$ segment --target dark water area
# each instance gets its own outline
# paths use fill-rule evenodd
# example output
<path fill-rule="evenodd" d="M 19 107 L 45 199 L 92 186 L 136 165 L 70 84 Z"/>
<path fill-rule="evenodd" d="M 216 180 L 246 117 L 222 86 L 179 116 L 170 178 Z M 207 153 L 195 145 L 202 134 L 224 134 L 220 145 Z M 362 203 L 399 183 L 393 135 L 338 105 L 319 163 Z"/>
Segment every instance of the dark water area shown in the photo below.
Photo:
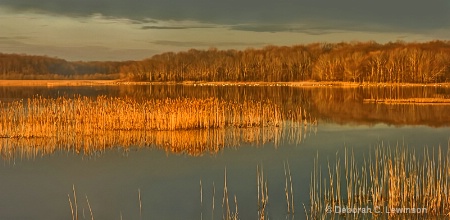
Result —
<path fill-rule="evenodd" d="M 36 95 L 52 97 L 79 95 L 93 97 L 103 95 L 117 97 L 131 97 L 138 100 L 187 97 L 206 98 L 214 97 L 239 102 L 246 100 L 270 100 L 280 105 L 286 110 L 296 106 L 303 106 L 309 117 L 318 119 L 318 125 L 302 128 L 301 132 L 296 131 L 297 141 L 281 141 L 277 145 L 274 140 L 292 138 L 290 134 L 259 143 L 242 138 L 239 144 L 221 148 L 216 152 L 207 152 L 194 156 L 184 152 L 176 152 L 153 145 L 134 145 L 126 147 L 119 145 L 87 154 L 69 149 L 58 148 L 48 152 L 37 151 L 31 156 L 24 146 L 17 146 L 12 150 L 3 142 L 1 151 L 0 181 L 0 219 L 72 219 L 68 195 L 74 203 L 72 186 L 76 187 L 78 219 L 91 219 L 87 197 L 95 219 L 177 219 L 222 219 L 222 207 L 225 169 L 227 176 L 227 186 L 231 211 L 235 210 L 234 195 L 237 199 L 239 219 L 256 219 L 258 211 L 257 166 L 262 167 L 267 180 L 269 197 L 267 210 L 270 219 L 288 219 L 286 207 L 284 164 L 288 163 L 291 171 L 294 194 L 295 219 L 306 219 L 303 206 L 309 206 L 310 180 L 315 158 L 325 171 L 328 163 L 334 164 L 337 155 L 342 156 L 346 149 L 353 151 L 360 163 L 369 156 L 371 150 L 377 147 L 407 146 L 421 153 L 425 149 L 436 152 L 439 147 L 445 152 L 449 146 L 450 132 L 450 105 L 391 105 L 364 103 L 363 99 L 402 98 L 450 98 L 450 88 L 432 87 L 401 87 L 313 88 L 238 86 L 107 86 L 97 87 L 0 87 L 0 101 L 5 102 L 31 98 Z M 238 131 L 241 136 L 249 135 L 244 131 Z"/>

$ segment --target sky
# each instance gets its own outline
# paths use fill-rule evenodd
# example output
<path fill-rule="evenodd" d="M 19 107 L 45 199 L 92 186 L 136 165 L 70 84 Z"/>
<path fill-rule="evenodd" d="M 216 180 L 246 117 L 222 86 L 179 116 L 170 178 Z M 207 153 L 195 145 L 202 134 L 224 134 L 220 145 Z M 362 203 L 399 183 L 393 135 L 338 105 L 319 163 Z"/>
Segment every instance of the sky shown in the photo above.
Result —
<path fill-rule="evenodd" d="M 444 0 L 306 0 L 125 0 L 0 0 L 0 53 L 16 53 L 57 57 L 73 61 L 80 60 L 86 61 L 125 60 L 140 60 L 161 53 L 170 51 L 177 52 L 192 49 L 207 49 L 213 47 L 220 49 L 234 49 L 261 48 L 268 45 L 287 45 L 306 44 L 315 42 L 372 41 L 383 43 L 393 41 L 421 42 L 433 40 L 450 40 L 450 0 Z"/>

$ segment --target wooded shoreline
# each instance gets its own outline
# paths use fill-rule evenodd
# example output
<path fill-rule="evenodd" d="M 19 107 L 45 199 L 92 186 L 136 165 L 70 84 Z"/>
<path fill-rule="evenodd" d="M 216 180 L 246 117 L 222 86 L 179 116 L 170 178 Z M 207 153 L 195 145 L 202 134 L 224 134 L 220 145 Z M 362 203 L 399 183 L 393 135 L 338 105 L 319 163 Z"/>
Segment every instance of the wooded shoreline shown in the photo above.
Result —
<path fill-rule="evenodd" d="M 80 61 L 76 62 L 42 56 L 36 56 L 0 53 L 0 79 L 9 80 L 116 80 L 139 82 L 175 82 L 179 83 L 192 81 L 219 82 L 302 82 L 306 81 L 362 83 L 417 83 L 421 84 L 438 83 L 450 83 L 450 41 L 431 41 L 422 43 L 391 42 L 384 44 L 372 42 L 315 43 L 304 45 L 282 46 L 268 46 L 257 49 L 251 48 L 243 50 L 220 50 L 213 48 L 206 50 L 191 49 L 187 51 L 162 53 L 143 60 L 135 61 L 106 62 Z"/>
<path fill-rule="evenodd" d="M 304 87 L 321 87 L 325 86 L 340 87 L 355 87 L 364 86 L 362 87 L 375 86 L 381 87 L 388 86 L 396 86 L 419 87 L 427 86 L 442 87 L 450 87 L 450 83 L 428 83 L 424 84 L 416 83 L 364 83 L 342 82 L 316 81 L 285 82 L 216 82 L 196 81 L 174 82 L 140 82 L 134 81 L 112 80 L 0 80 L 0 86 L 44 86 L 48 87 L 67 86 L 107 86 L 130 85 L 175 85 L 198 86 L 281 86 Z"/>

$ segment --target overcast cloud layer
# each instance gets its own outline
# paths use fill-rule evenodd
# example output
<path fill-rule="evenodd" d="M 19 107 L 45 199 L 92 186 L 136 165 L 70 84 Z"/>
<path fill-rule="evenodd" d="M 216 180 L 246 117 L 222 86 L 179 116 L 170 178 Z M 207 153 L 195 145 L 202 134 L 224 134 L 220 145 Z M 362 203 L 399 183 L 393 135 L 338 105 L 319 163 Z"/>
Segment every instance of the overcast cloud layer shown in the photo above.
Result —
<path fill-rule="evenodd" d="M 8 52 L 42 54 L 70 59 L 93 60 L 106 60 L 141 59 L 160 52 L 185 50 L 191 47 L 200 48 L 216 47 L 241 49 L 248 47 L 257 47 L 269 44 L 283 45 L 308 43 L 318 41 L 327 41 L 331 42 L 358 40 L 362 41 L 373 40 L 381 42 L 401 40 L 418 41 L 437 39 L 448 40 L 450 36 L 450 1 L 446 0 L 425 1 L 421 0 L 380 0 L 376 1 L 352 0 L 231 0 L 224 1 L 206 0 L 41 0 L 1 0 L 0 5 L 0 52 Z"/>

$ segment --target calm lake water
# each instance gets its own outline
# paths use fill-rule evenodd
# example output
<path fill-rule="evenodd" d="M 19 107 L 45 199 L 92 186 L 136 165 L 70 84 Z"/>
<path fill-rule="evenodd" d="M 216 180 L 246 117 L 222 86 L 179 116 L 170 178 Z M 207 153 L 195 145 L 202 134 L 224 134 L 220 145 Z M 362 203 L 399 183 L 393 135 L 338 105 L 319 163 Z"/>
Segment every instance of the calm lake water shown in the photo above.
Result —
<path fill-rule="evenodd" d="M 300 105 L 307 113 L 307 118 L 317 119 L 318 124 L 297 129 L 280 128 L 283 135 L 264 143 L 241 139 L 239 143 L 221 149 L 217 152 L 204 152 L 200 155 L 172 151 L 151 145 L 134 146 L 126 149 L 119 145 L 87 155 L 70 150 L 57 149 L 49 153 L 39 152 L 30 156 L 18 146 L 11 152 L 8 147 L 6 140 L 2 140 L 2 164 L 0 168 L 0 219 L 72 219 L 68 195 L 74 203 L 72 187 L 76 189 L 79 219 L 91 219 L 87 197 L 95 219 L 177 219 L 221 219 L 225 168 L 227 175 L 227 183 L 230 205 L 234 212 L 234 195 L 237 199 L 239 219 L 256 219 L 258 210 L 257 204 L 257 166 L 262 166 L 267 180 L 269 197 L 267 208 L 269 219 L 286 219 L 286 210 L 284 164 L 288 162 L 291 170 L 294 194 L 295 219 L 305 219 L 303 204 L 308 207 L 310 179 L 315 157 L 319 154 L 319 164 L 324 167 L 347 149 L 352 149 L 361 161 L 376 146 L 387 146 L 406 145 L 420 152 L 425 148 L 436 149 L 441 146 L 446 152 L 450 136 L 450 105 L 391 105 L 364 103 L 363 99 L 404 98 L 450 98 L 450 87 L 365 87 L 349 88 L 321 87 L 313 88 L 240 86 L 172 86 L 41 87 L 0 87 L 0 101 L 5 102 L 31 98 L 36 96 L 51 97 L 80 95 L 94 97 L 101 95 L 117 97 L 131 97 L 138 100 L 185 97 L 208 98 L 213 97 L 240 102 L 247 100 L 270 100 L 287 110 Z M 249 132 L 244 129 L 236 132 L 244 137 Z M 139 191 L 142 208 L 140 211 Z"/>

